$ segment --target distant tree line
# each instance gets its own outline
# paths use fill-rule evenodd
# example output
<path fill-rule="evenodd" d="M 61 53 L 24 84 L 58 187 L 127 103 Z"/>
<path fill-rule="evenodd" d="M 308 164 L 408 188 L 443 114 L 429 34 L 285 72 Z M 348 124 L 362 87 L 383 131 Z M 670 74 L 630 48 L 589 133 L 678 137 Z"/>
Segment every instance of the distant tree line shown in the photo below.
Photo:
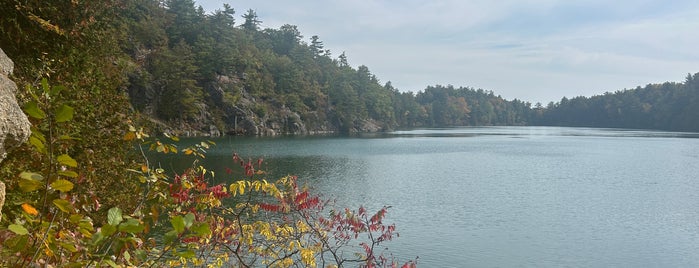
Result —
<path fill-rule="evenodd" d="M 684 83 L 675 83 L 651 84 L 633 89 L 623 90 L 596 96 L 588 97 L 563 98 L 557 103 L 550 102 L 546 107 L 537 106 L 533 108 L 532 124 L 539 125 L 574 126 L 619 128 L 652 129 L 699 132 L 699 73 L 693 74 L 688 74 Z"/>

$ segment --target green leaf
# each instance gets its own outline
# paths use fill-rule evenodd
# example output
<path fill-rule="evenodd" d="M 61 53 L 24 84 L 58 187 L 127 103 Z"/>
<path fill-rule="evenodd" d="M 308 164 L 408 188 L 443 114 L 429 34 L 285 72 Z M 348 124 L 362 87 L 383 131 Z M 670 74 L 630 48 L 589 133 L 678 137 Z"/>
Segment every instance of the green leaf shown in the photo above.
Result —
<path fill-rule="evenodd" d="M 130 218 L 125 222 L 119 225 L 118 229 L 120 230 L 118 231 L 134 234 L 139 233 L 143 231 L 145 227 L 137 220 L 132 218 Z"/>
<path fill-rule="evenodd" d="M 194 258 L 196 255 L 194 251 L 190 250 L 186 250 L 184 251 L 178 252 L 175 254 L 179 257 L 187 259 L 192 258 Z"/>
<path fill-rule="evenodd" d="M 110 236 L 116 232 L 117 231 L 117 227 L 114 225 L 107 224 L 107 225 L 102 226 L 101 231 L 100 233 L 104 236 L 106 237 Z"/>
<path fill-rule="evenodd" d="M 174 230 L 168 231 L 170 232 L 165 233 L 164 238 L 164 242 L 166 245 L 170 244 L 176 240 L 178 235 L 176 231 Z"/>
<path fill-rule="evenodd" d="M 63 193 L 71 191 L 73 189 L 74 185 L 73 183 L 67 180 L 59 179 L 50 184 L 51 187 L 56 190 L 63 192 Z"/>
<path fill-rule="evenodd" d="M 186 214 L 184 218 L 184 223 L 186 228 L 190 228 L 192 225 L 195 219 L 195 215 L 194 214 L 190 212 L 191 213 Z"/>
<path fill-rule="evenodd" d="M 91 232 L 94 231 L 94 228 L 91 221 L 87 220 L 83 220 L 85 221 L 80 221 L 78 224 L 78 228 L 79 226 L 81 231 L 83 230 Z"/>
<path fill-rule="evenodd" d="M 34 136 L 31 136 L 29 139 L 29 143 L 35 147 L 39 152 L 44 152 L 45 146 L 43 142 L 38 138 Z"/>
<path fill-rule="evenodd" d="M 9 230 L 18 235 L 27 235 L 28 233 L 28 231 L 24 226 L 16 224 L 10 224 L 8 227 Z"/>
<path fill-rule="evenodd" d="M 73 167 L 77 167 L 77 161 L 68 155 L 66 154 L 62 154 L 57 157 L 57 161 L 62 164 L 68 166 Z"/>
<path fill-rule="evenodd" d="M 128 262 L 126 263 L 130 263 L 131 257 L 131 256 L 128 251 L 125 251 L 123 255 L 125 260 Z"/>
<path fill-rule="evenodd" d="M 45 135 L 41 132 L 42 131 L 35 126 L 33 126 L 30 128 L 31 132 L 31 136 L 35 136 L 38 139 L 43 143 L 46 143 L 46 139 Z"/>
<path fill-rule="evenodd" d="M 69 201 L 62 199 L 54 199 L 52 203 L 62 211 L 67 213 L 71 213 L 74 209 L 72 205 Z"/>
<path fill-rule="evenodd" d="M 21 172 L 20 174 L 20 178 L 21 178 L 18 183 L 20 187 L 20 189 L 24 192 L 29 192 L 34 191 L 38 189 L 44 185 L 41 181 L 45 178 L 43 176 L 37 173 L 29 172 Z"/>
<path fill-rule="evenodd" d="M 48 94 L 50 91 L 50 87 L 48 83 L 48 80 L 46 78 L 42 78 L 41 83 L 42 88 L 44 93 Z"/>
<path fill-rule="evenodd" d="M 65 264 L 66 265 L 62 267 L 71 268 L 81 268 L 86 267 L 92 262 L 86 261 L 75 261 L 77 262 L 72 262 Z"/>
<path fill-rule="evenodd" d="M 31 96 L 33 100 L 38 101 L 39 99 L 39 98 L 34 91 L 36 90 L 30 85 L 26 85 L 25 88 L 26 90 L 24 91 L 28 92 Z"/>
<path fill-rule="evenodd" d="M 104 240 L 105 236 L 103 233 L 105 231 L 104 228 L 110 225 L 107 225 L 103 226 L 100 232 L 95 232 L 97 233 L 92 234 L 92 238 L 91 243 L 92 245 L 96 245 Z"/>
<path fill-rule="evenodd" d="M 112 207 L 114 208 L 109 209 L 108 214 L 108 224 L 116 226 L 123 221 L 122 213 L 121 209 L 117 207 Z"/>
<path fill-rule="evenodd" d="M 74 112 L 73 108 L 65 104 L 61 105 L 56 111 L 56 122 L 66 122 L 72 120 Z"/>
<path fill-rule="evenodd" d="M 62 135 L 58 137 L 58 139 L 63 140 L 81 140 L 83 139 L 79 138 L 72 137 L 68 135 Z"/>
<path fill-rule="evenodd" d="M 77 178 L 78 176 L 78 174 L 76 172 L 72 171 L 58 171 L 58 174 L 62 176 L 73 178 Z"/>
<path fill-rule="evenodd" d="M 28 241 L 28 236 L 24 235 L 20 235 L 9 238 L 3 242 L 3 246 L 4 248 L 8 248 L 12 251 L 10 252 L 16 253 L 26 249 L 25 246 L 27 245 Z"/>
<path fill-rule="evenodd" d="M 78 214 L 74 214 L 69 217 L 69 221 L 73 224 L 77 224 L 78 223 L 83 219 L 83 215 Z"/>
<path fill-rule="evenodd" d="M 185 228 L 185 222 L 183 217 L 178 215 L 179 216 L 172 217 L 170 220 L 171 223 L 173 227 L 177 234 L 180 234 L 184 232 Z"/>
<path fill-rule="evenodd" d="M 60 243 L 60 246 L 65 249 L 72 253 L 74 253 L 78 251 L 76 247 L 73 244 L 69 243 Z"/>
<path fill-rule="evenodd" d="M 43 186 L 43 185 L 40 181 L 29 179 L 25 179 L 23 178 L 19 180 L 18 184 L 22 192 L 30 192 L 38 190 L 39 188 Z"/>
<path fill-rule="evenodd" d="M 58 85 L 60 86 L 53 86 L 50 91 L 49 94 L 51 97 L 55 97 L 58 96 L 59 93 L 65 89 L 65 88 L 66 87 Z"/>
<path fill-rule="evenodd" d="M 197 236 L 202 237 L 208 237 L 212 233 L 208 224 L 206 223 L 196 223 L 198 224 L 194 224 L 190 229 L 190 231 L 195 233 Z"/>
<path fill-rule="evenodd" d="M 40 181 L 44 179 L 44 177 L 40 174 L 32 172 L 21 172 L 20 175 L 21 179 L 32 180 Z"/>
<path fill-rule="evenodd" d="M 39 108 L 37 102 L 33 101 L 27 102 L 24 108 L 25 113 L 31 117 L 37 119 L 41 119 L 45 118 L 46 114 Z"/>

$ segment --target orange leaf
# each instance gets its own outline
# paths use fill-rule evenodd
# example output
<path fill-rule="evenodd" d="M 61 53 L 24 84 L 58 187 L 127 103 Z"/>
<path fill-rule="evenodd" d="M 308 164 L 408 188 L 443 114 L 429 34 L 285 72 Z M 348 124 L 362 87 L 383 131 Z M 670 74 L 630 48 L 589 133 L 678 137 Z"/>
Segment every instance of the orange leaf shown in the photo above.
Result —
<path fill-rule="evenodd" d="M 27 203 L 23 203 L 21 206 L 24 211 L 29 214 L 34 216 L 38 215 L 38 213 L 37 209 L 32 206 L 31 205 Z"/>

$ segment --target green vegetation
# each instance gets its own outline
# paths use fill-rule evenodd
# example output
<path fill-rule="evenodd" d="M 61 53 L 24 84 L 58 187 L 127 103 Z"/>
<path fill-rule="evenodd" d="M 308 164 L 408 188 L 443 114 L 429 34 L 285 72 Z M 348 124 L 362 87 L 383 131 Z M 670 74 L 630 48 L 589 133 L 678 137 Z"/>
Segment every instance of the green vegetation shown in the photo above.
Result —
<path fill-rule="evenodd" d="M 44 112 L 46 116 L 29 116 L 33 124 L 33 139 L 8 156 L 0 170 L 3 178 L 17 178 L 20 171 L 47 171 L 56 169 L 54 156 L 69 155 L 82 165 L 72 170 L 80 175 L 72 182 L 81 184 L 80 191 L 88 195 L 79 198 L 98 196 L 103 205 L 122 204 L 126 206 L 134 206 L 114 192 L 128 192 L 135 185 L 122 174 L 130 163 L 128 155 L 133 147 L 119 139 L 124 133 L 130 115 L 128 97 L 123 91 L 125 65 L 128 59 L 117 46 L 119 38 L 115 14 L 117 3 L 103 1 L 93 3 L 28 1 L 1 1 L 0 6 L 0 46 L 15 63 L 14 80 L 18 85 L 18 100 L 30 115 L 34 107 Z M 63 105 L 72 108 L 73 116 L 69 121 L 56 122 L 55 117 Z M 16 190 L 16 180 L 6 181 L 10 191 Z M 47 148 L 55 148 L 54 153 L 38 147 L 37 139 Z M 95 211 L 93 217 L 102 218 L 106 212 Z M 48 85 L 62 85 L 55 88 Z"/>
<path fill-rule="evenodd" d="M 629 90 L 623 90 L 598 96 L 587 97 L 563 98 L 560 102 L 550 103 L 545 107 L 538 107 L 534 109 L 535 117 L 534 124 L 547 125 L 570 126 L 603 127 L 647 129 L 699 132 L 699 79 L 699 73 L 693 75 L 688 74 L 684 83 L 673 83 L 653 84 Z"/>
<path fill-rule="evenodd" d="M 70 134 L 70 124 L 76 116 L 75 109 L 59 97 L 67 88 L 49 85 L 47 79 L 42 79 L 40 88 L 27 88 L 31 98 L 23 110 L 34 120 L 29 144 L 38 165 L 21 172 L 10 185 L 7 214 L 9 219 L 5 228 L 1 229 L 0 266 L 7 267 L 44 266 L 61 267 L 87 267 L 196 266 L 219 267 L 223 266 L 252 267 L 259 265 L 274 267 L 292 267 L 341 266 L 352 263 L 368 267 L 396 267 L 395 261 L 386 257 L 381 245 L 395 236 L 395 226 L 382 223 L 387 211 L 385 207 L 370 215 L 362 206 L 356 212 L 346 209 L 340 213 L 325 209 L 330 203 L 310 194 L 308 188 L 299 186 L 295 177 L 288 176 L 271 183 L 266 180 L 261 158 L 254 164 L 234 155 L 232 164 L 241 166 L 244 176 L 229 183 L 214 183 L 214 173 L 197 164 L 213 142 L 202 142 L 183 149 L 157 139 L 149 139 L 146 133 L 131 126 L 122 139 L 127 142 L 136 142 L 141 161 L 132 163 L 134 168 L 121 171 L 132 189 L 104 194 L 117 199 L 116 205 L 108 207 L 101 205 L 104 195 L 94 195 L 91 184 L 86 184 L 85 168 L 91 166 L 73 158 L 71 148 L 82 140 Z M 152 151 L 165 154 L 178 153 L 191 157 L 194 167 L 170 177 L 163 169 L 152 166 L 144 151 L 146 146 Z M 354 246 L 362 249 L 349 257 L 344 255 L 345 248 Z M 94 183 L 114 184 L 113 178 L 101 178 Z M 407 262 L 402 267 L 414 266 L 414 262 Z M 102 218 L 97 212 L 107 213 Z"/>
<path fill-rule="evenodd" d="M 401 93 L 388 82 L 382 85 L 366 66 L 350 67 L 344 51 L 335 59 L 318 36 L 314 35 L 306 41 L 296 26 L 284 25 L 277 29 L 260 29 L 261 21 L 254 10 L 248 10 L 242 17 L 242 23 L 236 24 L 234 9 L 227 5 L 207 15 L 190 0 L 165 1 L 164 8 L 150 1 L 137 2 L 132 9 L 123 11 L 128 39 L 122 47 L 133 60 L 133 69 L 130 73 L 128 89 L 132 104 L 140 112 L 172 126 L 206 132 L 212 125 L 226 133 L 265 134 L 249 126 L 267 127 L 277 133 L 305 133 L 293 124 L 303 125 L 308 132 L 329 131 L 344 133 L 393 129 L 397 127 L 526 124 L 527 104 L 520 101 L 508 101 L 482 90 L 431 87 L 418 94 Z"/>
<path fill-rule="evenodd" d="M 47 266 L 55 267 L 210 266 L 250 266 L 265 265 L 275 267 L 304 266 L 395 266 L 395 261 L 384 253 L 383 243 L 395 236 L 395 226 L 382 223 L 388 208 L 369 214 L 364 208 L 335 210 L 289 176 L 268 183 L 260 166 L 237 159 L 246 176 L 232 179 L 230 183 L 214 184 L 213 173 L 196 164 L 210 143 L 201 143 L 189 148 L 181 148 L 149 137 L 143 130 L 132 127 L 133 123 L 164 120 L 171 125 L 191 127 L 210 100 L 201 85 L 203 77 L 211 74 L 202 63 L 216 64 L 215 59 L 227 60 L 224 56 L 204 58 L 202 50 L 189 44 L 196 36 L 189 27 L 162 28 L 163 35 L 151 34 L 147 24 L 170 18 L 178 6 L 189 12 L 189 1 L 169 1 L 167 10 L 159 7 L 157 2 L 129 1 L 78 2 L 6 1 L 0 4 L 3 13 L 0 45 L 16 63 L 15 81 L 22 86 L 17 95 L 33 125 L 30 140 L 5 160 L 0 171 L 7 184 L 7 198 L 0 230 L 0 267 Z M 192 158 L 193 168 L 176 175 L 167 175 L 166 171 L 152 165 L 144 152 L 144 145 L 152 151 L 163 153 L 179 153 Z M 224 29 L 255 39 L 257 21 L 252 11 L 243 30 L 230 27 Z M 155 118 L 145 120 L 128 105 L 140 85 L 144 90 L 140 92 L 156 101 L 132 104 L 142 113 Z M 266 75 L 252 72 L 248 76 L 250 85 L 266 85 Z M 272 111 L 267 103 L 257 102 L 255 114 L 265 116 Z M 242 95 L 223 92 L 221 102 L 236 103 Z M 141 33 L 149 47 L 133 46 L 129 41 Z M 251 61 L 235 63 L 253 70 L 264 67 Z M 176 18 L 198 20 L 202 12 L 196 11 Z M 272 96 L 270 92 L 254 87 L 255 97 Z M 243 53 L 262 53 L 248 43 Z M 290 99 L 301 108 L 304 99 Z M 177 42 L 169 43 L 169 36 L 180 36 Z M 223 21 L 232 18 L 228 15 L 217 17 Z"/>

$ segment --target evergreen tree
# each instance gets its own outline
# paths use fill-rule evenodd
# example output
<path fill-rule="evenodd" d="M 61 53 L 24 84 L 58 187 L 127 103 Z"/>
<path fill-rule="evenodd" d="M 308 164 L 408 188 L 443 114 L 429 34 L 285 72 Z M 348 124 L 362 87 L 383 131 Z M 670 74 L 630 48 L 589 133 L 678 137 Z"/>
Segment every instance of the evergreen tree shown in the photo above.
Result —
<path fill-rule="evenodd" d="M 245 20 L 243 24 L 241 26 L 242 28 L 248 31 L 257 31 L 259 30 L 259 26 L 262 22 L 258 17 L 255 10 L 251 9 L 248 9 L 246 14 L 242 16 Z"/>

